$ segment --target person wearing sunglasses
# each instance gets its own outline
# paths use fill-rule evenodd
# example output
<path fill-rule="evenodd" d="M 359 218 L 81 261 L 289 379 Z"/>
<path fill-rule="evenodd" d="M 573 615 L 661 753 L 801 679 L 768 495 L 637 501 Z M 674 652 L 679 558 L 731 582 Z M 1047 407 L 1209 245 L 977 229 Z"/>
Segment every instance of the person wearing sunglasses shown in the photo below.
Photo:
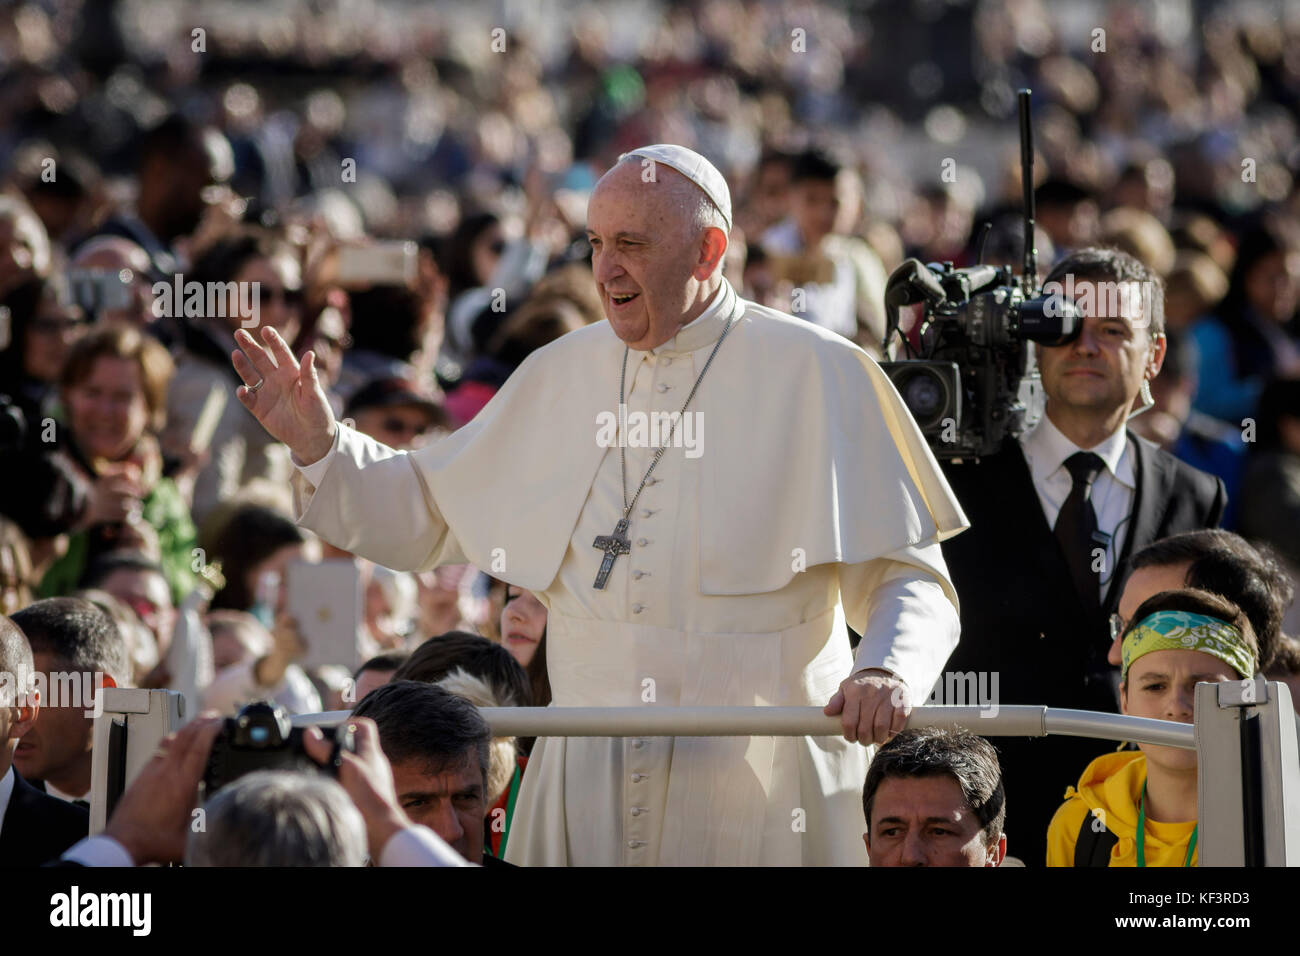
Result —
<path fill-rule="evenodd" d="M 1184 867 L 1197 865 L 1198 811 L 1197 752 L 1162 745 L 1140 744 L 1138 751 L 1117 751 L 1092 760 L 1048 827 L 1047 866 Z M 1122 637 L 1121 713 L 1192 724 L 1196 683 L 1248 680 L 1257 672 L 1259 647 L 1249 619 L 1237 606 L 1211 592 L 1189 589 L 1160 592 L 1139 606 Z"/>
<path fill-rule="evenodd" d="M 431 396 L 410 381 L 400 378 L 379 378 L 369 382 L 354 394 L 345 408 L 344 417 L 355 421 L 357 430 L 397 450 L 415 450 L 449 431 L 449 420 L 442 406 Z"/>
<path fill-rule="evenodd" d="M 57 277 L 52 279 L 33 279 L 19 286 L 0 302 L 0 307 L 8 311 L 7 329 L 0 327 L 0 352 L 0 388 L 22 407 L 29 418 L 38 421 L 54 396 L 59 377 L 71 347 L 89 326 L 87 316 L 72 300 L 68 283 Z"/>

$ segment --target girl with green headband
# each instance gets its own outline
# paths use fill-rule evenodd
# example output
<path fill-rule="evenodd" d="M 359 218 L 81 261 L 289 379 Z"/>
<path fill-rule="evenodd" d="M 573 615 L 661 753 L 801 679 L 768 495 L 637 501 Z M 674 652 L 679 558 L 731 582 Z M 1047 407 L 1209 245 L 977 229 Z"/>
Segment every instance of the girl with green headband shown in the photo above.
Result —
<path fill-rule="evenodd" d="M 1195 751 L 1141 743 L 1140 752 L 1122 751 L 1104 755 L 1091 762 L 1052 820 L 1048 835 L 1048 866 L 1197 866 L 1197 759 Z M 1245 615 L 1233 604 L 1210 592 L 1189 589 L 1161 592 L 1141 604 L 1122 640 L 1121 712 L 1129 715 L 1191 723 L 1196 683 L 1247 679 L 1255 675 L 1258 654 L 1256 637 Z"/>

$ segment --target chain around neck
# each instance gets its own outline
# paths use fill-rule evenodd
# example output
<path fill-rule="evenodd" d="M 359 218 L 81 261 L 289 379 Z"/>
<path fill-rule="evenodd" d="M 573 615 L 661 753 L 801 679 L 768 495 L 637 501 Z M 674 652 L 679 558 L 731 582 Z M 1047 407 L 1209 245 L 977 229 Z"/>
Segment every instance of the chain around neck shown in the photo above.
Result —
<path fill-rule="evenodd" d="M 626 464 L 626 436 L 622 434 L 623 423 L 621 413 L 619 417 L 619 440 L 621 472 L 621 487 L 624 503 L 623 518 L 627 518 L 655 468 L 670 445 L 678 424 L 684 415 L 704 376 L 707 372 L 722 343 L 738 320 L 729 320 L 690 391 L 676 420 L 674 420 L 664 444 L 658 447 L 647 470 L 630 502 L 627 497 Z M 619 412 L 625 407 L 625 384 L 628 356 L 631 348 L 625 345 L 625 351 L 620 379 Z"/>

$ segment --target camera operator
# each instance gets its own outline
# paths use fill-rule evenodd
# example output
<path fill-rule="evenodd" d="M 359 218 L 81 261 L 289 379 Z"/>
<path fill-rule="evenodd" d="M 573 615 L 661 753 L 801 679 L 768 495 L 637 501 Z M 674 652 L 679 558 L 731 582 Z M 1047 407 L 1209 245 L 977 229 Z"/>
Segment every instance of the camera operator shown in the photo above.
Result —
<path fill-rule="evenodd" d="M 1159 373 L 1165 350 L 1162 288 L 1157 277 L 1135 258 L 1117 250 L 1087 248 L 1068 255 L 1050 273 L 1044 291 L 1071 290 L 1082 317 L 1080 334 L 1068 345 L 1037 348 L 1047 412 L 1037 426 L 979 462 L 945 463 L 945 474 L 973 525 L 971 530 L 942 544 L 961 601 L 962 639 L 948 662 L 949 671 L 998 673 L 1000 705 L 1033 704 L 1114 712 L 1117 706 L 1115 669 L 1107 663 L 1109 613 L 1114 612 L 1129 555 L 1168 535 L 1219 525 L 1227 500 L 1222 482 L 1181 462 L 1128 430 L 1125 423 L 1140 394 L 1149 405 L 1147 383 Z M 1014 837 L 1028 865 L 1043 865 L 1047 824 L 1079 765 L 1096 756 L 1096 742 L 1004 738 L 1000 746 L 1008 790 L 1018 794 L 1018 825 Z M 1107 296 L 1116 285 L 1148 295 Z"/>

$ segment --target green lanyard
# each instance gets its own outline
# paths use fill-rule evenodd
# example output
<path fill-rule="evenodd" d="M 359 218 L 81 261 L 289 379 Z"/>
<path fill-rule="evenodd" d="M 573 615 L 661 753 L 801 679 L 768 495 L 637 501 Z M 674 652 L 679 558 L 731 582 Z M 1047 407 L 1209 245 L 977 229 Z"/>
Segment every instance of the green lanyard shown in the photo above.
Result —
<path fill-rule="evenodd" d="M 1137 867 L 1145 867 L 1144 839 L 1145 833 L 1145 810 L 1147 786 L 1145 780 L 1140 803 L 1136 844 Z M 1186 856 L 1183 866 L 1190 867 L 1197 840 L 1197 834 L 1199 823 L 1192 831 Z"/>
<path fill-rule="evenodd" d="M 520 788 L 523 772 L 517 765 L 511 781 L 505 816 L 507 823 L 507 829 L 503 832 L 498 851 L 495 855 L 499 858 L 504 859 L 509 832 L 508 824 L 512 819 L 517 796 Z"/>

